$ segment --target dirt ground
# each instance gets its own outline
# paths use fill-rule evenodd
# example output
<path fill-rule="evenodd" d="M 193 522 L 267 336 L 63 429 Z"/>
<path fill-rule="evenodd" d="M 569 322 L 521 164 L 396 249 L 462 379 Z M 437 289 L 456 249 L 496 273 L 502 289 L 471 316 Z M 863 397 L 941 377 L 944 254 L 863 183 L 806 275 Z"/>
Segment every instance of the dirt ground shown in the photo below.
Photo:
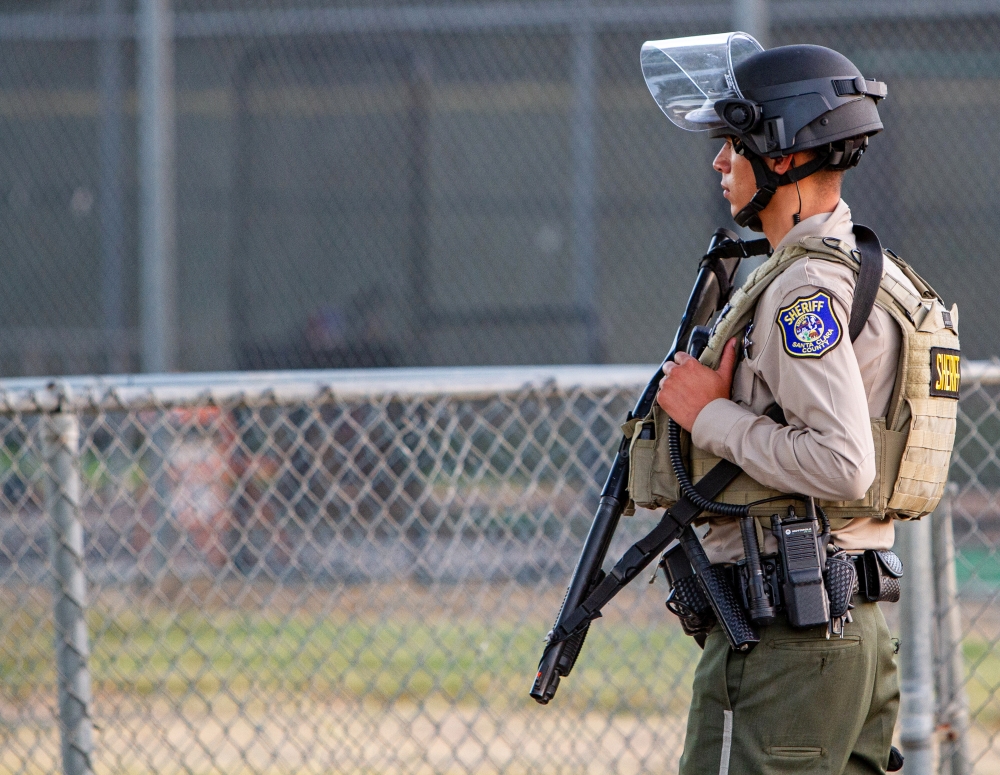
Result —
<path fill-rule="evenodd" d="M 668 772 L 675 768 L 683 736 L 682 719 L 607 718 L 596 713 L 569 718 L 554 708 L 534 708 L 500 717 L 485 708 L 405 705 L 386 708 L 304 701 L 279 708 L 260 702 L 244 705 L 223 699 L 198 709 L 193 701 L 182 715 L 162 702 L 151 700 L 146 713 L 122 717 L 95 730 L 95 773 L 135 774 L 282 773 L 432 773 L 444 775 L 463 773 L 617 773 Z M 39 773 L 57 771 L 58 730 L 26 727 L 5 730 L 0 772 Z"/>
<path fill-rule="evenodd" d="M 304 700 L 278 706 L 262 698 L 241 702 L 219 696 L 209 703 L 191 700 L 180 710 L 155 697 L 110 721 L 97 720 L 95 773 L 173 775 L 313 773 L 449 775 L 463 773 L 623 773 L 674 772 L 683 740 L 683 717 L 633 718 L 592 713 L 569 717 L 556 708 L 531 707 L 500 715 L 482 707 L 400 704 L 390 708 Z M 53 724 L 3 728 L 0 773 L 51 773 L 58 768 L 58 733 Z M 969 739 L 976 775 L 1000 773 L 1000 741 L 991 741 L 979 730 Z M 128 703 L 111 703 L 124 710 Z"/>

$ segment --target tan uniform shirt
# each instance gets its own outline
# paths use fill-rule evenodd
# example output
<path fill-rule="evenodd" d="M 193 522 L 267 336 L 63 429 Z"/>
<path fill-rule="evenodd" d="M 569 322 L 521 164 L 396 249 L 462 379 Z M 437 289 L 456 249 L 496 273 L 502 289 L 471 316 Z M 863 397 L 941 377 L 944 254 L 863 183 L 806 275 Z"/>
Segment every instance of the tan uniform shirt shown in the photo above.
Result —
<path fill-rule="evenodd" d="M 876 307 L 853 346 L 847 331 L 855 283 L 855 273 L 840 263 L 806 257 L 788 266 L 762 294 L 755 312 L 749 352 L 735 370 L 731 400 L 717 399 L 705 407 L 694 422 L 692 437 L 696 445 L 737 464 L 755 479 L 775 489 L 808 495 L 827 500 L 861 499 L 874 479 L 876 470 L 870 418 L 885 416 L 894 385 L 903 334 L 889 314 Z M 814 358 L 795 357 L 786 351 L 778 310 L 819 291 L 829 294 L 841 334 L 840 341 Z M 855 247 L 850 210 L 841 199 L 834 212 L 813 216 L 796 225 L 777 246 L 776 252 L 808 236 L 835 237 Z M 850 551 L 891 548 L 894 538 L 892 519 L 858 518 L 833 534 L 835 544 Z M 733 562 L 744 556 L 738 523 L 731 518 L 713 517 L 703 543 L 712 562 Z M 782 407 L 788 424 L 783 426 L 761 415 L 775 401 Z M 899 269 L 886 260 L 884 270 L 916 292 Z M 766 532 L 764 552 L 777 551 L 773 536 Z"/>

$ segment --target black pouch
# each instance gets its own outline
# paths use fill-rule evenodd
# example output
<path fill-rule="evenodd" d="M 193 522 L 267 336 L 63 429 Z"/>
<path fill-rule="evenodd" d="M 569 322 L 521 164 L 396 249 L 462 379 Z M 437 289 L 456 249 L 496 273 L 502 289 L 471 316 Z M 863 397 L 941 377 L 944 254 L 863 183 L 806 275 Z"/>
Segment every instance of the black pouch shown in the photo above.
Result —
<path fill-rule="evenodd" d="M 855 564 L 845 552 L 839 552 L 827 559 L 824 575 L 825 586 L 829 599 L 831 620 L 846 616 L 852 597 L 858 589 L 858 577 Z"/>
<path fill-rule="evenodd" d="M 870 602 L 897 602 L 900 598 L 900 579 L 904 573 L 900 559 L 891 551 L 868 550 L 854 560 L 857 570 L 860 595 Z"/>
<path fill-rule="evenodd" d="M 705 638 L 716 621 L 714 613 L 700 586 L 691 564 L 679 543 L 663 555 L 660 562 L 671 588 L 665 606 L 679 618 L 685 634 L 693 636 L 700 646 L 704 648 Z"/>

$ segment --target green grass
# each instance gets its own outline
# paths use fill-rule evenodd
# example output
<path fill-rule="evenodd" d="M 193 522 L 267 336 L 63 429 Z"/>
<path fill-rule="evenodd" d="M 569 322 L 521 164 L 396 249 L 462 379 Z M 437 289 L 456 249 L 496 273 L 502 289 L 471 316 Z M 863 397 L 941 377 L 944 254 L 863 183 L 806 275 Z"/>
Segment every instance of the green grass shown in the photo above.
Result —
<path fill-rule="evenodd" d="M 1000 552 L 983 548 L 969 548 L 961 551 L 956 561 L 956 576 L 960 589 L 963 584 L 974 581 L 1000 587 Z"/>
<path fill-rule="evenodd" d="M 497 713 L 530 705 L 527 693 L 541 650 L 545 625 L 485 621 L 480 618 L 424 618 L 417 612 L 398 614 L 391 620 L 352 618 L 345 614 L 321 616 L 301 612 L 285 615 L 269 610 L 240 612 L 131 611 L 112 617 L 90 612 L 92 682 L 96 692 L 179 698 L 194 694 L 210 697 L 223 693 L 235 698 L 255 696 L 277 701 L 303 696 L 387 705 L 437 700 L 478 706 L 486 696 Z M 626 625 L 601 620 L 594 625 L 575 670 L 560 686 L 560 705 L 579 710 L 595 709 L 605 713 L 681 714 L 685 711 L 698 647 L 663 621 Z M 21 608 L 4 613 L 0 641 L 0 694 L 12 700 L 27 699 L 41 687 L 51 690 L 55 681 L 51 626 L 33 628 L 43 611 Z M 1000 684 L 1000 652 L 985 640 L 970 638 L 964 644 L 966 663 L 974 675 L 968 686 L 971 708 L 979 723 L 1000 726 L 1000 712 L 989 689 Z"/>
<path fill-rule="evenodd" d="M 224 691 L 236 694 L 311 695 L 389 704 L 438 698 L 451 702 L 477 704 L 487 695 L 497 707 L 523 706 L 540 655 L 545 625 L 522 626 L 507 622 L 492 623 L 474 619 L 425 621 L 417 615 L 367 622 L 340 616 L 326 618 L 303 614 L 284 616 L 269 612 L 162 612 L 140 616 L 131 612 L 111 618 L 90 613 L 92 679 L 95 691 L 181 696 L 193 692 L 208 696 Z M 689 685 L 697 648 L 672 628 L 660 625 L 620 628 L 600 621 L 592 630 L 576 668 L 559 689 L 563 702 L 609 711 L 662 712 L 681 685 L 683 695 Z M 23 609 L 3 617 L 6 625 L 0 636 L 0 681 L 8 698 L 26 698 L 39 686 L 54 686 L 51 626 L 32 630 L 34 615 Z"/>

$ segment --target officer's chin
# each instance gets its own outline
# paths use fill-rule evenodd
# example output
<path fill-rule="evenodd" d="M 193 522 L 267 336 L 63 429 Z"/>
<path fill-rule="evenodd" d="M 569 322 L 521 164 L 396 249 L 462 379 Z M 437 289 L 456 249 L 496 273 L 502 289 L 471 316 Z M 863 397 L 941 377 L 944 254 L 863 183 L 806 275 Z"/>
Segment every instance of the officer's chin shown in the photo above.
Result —
<path fill-rule="evenodd" d="M 730 189 L 724 188 L 723 191 L 723 196 L 727 201 L 730 206 L 730 212 L 732 217 L 735 217 L 738 212 L 746 205 L 744 204 L 737 204 L 731 199 L 732 193 Z"/>

